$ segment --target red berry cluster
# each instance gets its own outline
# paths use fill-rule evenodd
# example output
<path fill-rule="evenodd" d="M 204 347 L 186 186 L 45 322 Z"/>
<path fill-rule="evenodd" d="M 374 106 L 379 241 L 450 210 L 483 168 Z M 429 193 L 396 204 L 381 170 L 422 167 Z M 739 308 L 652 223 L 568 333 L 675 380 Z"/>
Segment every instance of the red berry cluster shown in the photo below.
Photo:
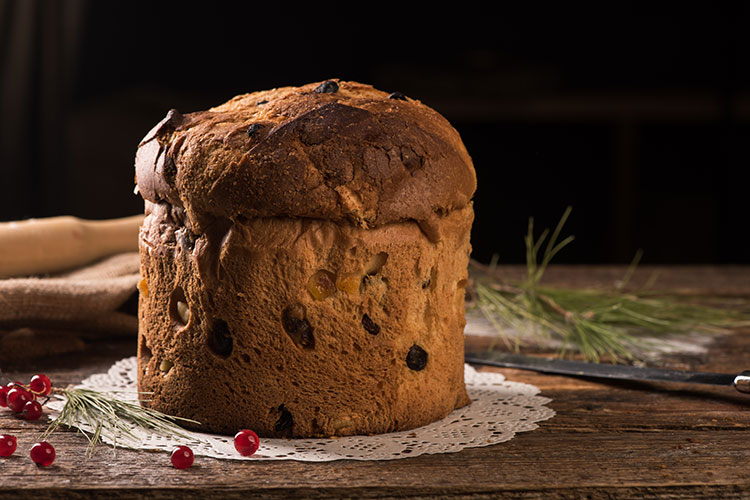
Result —
<path fill-rule="evenodd" d="M 42 414 L 42 404 L 36 399 L 49 396 L 52 388 L 50 379 L 45 374 L 37 374 L 32 377 L 28 385 L 15 381 L 0 387 L 0 407 L 7 407 L 12 411 L 20 414 L 27 420 L 31 421 L 38 420 Z M 35 443 L 30 450 L 30 456 L 37 465 L 45 467 L 51 465 L 55 458 L 55 448 L 46 441 Z M 2 434 L 0 438 L 0 457 L 9 457 L 14 453 L 17 447 L 17 440 L 15 436 Z"/>
<path fill-rule="evenodd" d="M 46 397 L 51 393 L 52 386 L 49 378 L 43 374 L 33 375 L 28 385 L 24 385 L 16 381 L 0 387 L 0 407 L 6 407 L 16 413 L 20 413 L 28 421 L 38 420 L 42 414 L 42 407 L 46 400 L 41 404 L 36 398 Z M 259 449 L 259 438 L 253 430 L 243 429 L 234 436 L 234 446 L 240 455 L 251 456 Z M 37 465 L 44 467 L 51 465 L 55 459 L 55 448 L 46 441 L 35 443 L 30 450 L 30 456 Z M 172 451 L 171 460 L 173 466 L 179 469 L 189 468 L 193 464 L 194 458 L 192 450 L 186 446 L 178 446 Z M 17 450 L 17 440 L 16 436 L 2 434 L 0 438 L 0 457 L 9 457 Z"/>
<path fill-rule="evenodd" d="M 42 404 L 37 401 L 37 397 L 45 397 L 49 395 L 51 390 L 51 383 L 49 378 L 43 374 L 39 374 L 32 377 L 28 386 L 26 386 L 17 381 L 11 382 L 4 386 L 0 386 L 0 407 L 9 407 L 13 412 L 22 413 L 23 417 L 28 420 L 36 420 L 40 418 L 42 414 Z"/>

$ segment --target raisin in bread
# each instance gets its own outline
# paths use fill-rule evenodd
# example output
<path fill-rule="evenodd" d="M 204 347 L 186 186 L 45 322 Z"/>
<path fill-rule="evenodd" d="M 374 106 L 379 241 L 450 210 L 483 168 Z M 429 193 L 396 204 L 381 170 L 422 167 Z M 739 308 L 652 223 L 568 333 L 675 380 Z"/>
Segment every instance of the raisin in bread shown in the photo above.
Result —
<path fill-rule="evenodd" d="M 418 101 L 355 82 L 333 80 L 242 95 L 208 111 L 182 115 L 173 109 L 141 142 L 136 157 L 136 179 L 147 213 L 140 234 L 141 269 L 138 358 L 138 390 L 151 393 L 144 404 L 169 414 L 199 420 L 202 430 L 229 434 L 248 427 L 262 436 L 306 437 L 380 433 L 414 428 L 436 420 L 469 403 L 463 380 L 464 300 L 476 179 L 472 162 L 458 134 L 441 115 Z"/>

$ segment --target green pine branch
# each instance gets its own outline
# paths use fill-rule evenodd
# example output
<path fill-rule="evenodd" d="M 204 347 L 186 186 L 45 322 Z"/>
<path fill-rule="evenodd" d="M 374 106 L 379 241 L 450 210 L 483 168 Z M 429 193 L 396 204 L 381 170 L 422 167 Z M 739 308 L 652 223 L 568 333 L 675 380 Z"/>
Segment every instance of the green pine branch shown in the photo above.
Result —
<path fill-rule="evenodd" d="M 60 413 L 49 425 L 40 439 L 44 440 L 61 426 L 78 429 L 89 441 L 87 455 L 92 454 L 95 446 L 101 442 L 103 432 L 112 437 L 113 449 L 117 447 L 117 437 L 124 436 L 137 440 L 130 426 L 155 431 L 163 435 L 171 435 L 189 438 L 183 429 L 178 426 L 178 422 L 186 422 L 199 425 L 197 421 L 185 418 L 168 415 L 143 406 L 136 402 L 117 398 L 114 394 L 100 392 L 88 389 L 66 388 L 52 391 L 65 397 L 65 403 Z M 90 431 L 84 429 L 83 424 L 87 425 Z"/>
<path fill-rule="evenodd" d="M 581 353 L 587 360 L 597 362 L 604 357 L 613 361 L 640 360 L 649 348 L 649 341 L 646 336 L 691 332 L 725 332 L 732 328 L 750 325 L 750 317 L 747 312 L 690 303 L 673 296 L 659 295 L 646 289 L 626 293 L 625 289 L 641 258 L 642 252 L 637 253 L 621 281 L 610 290 L 575 289 L 548 287 L 540 284 L 548 265 L 559 252 L 574 240 L 574 236 L 568 236 L 559 241 L 563 227 L 571 212 L 568 206 L 552 233 L 545 229 L 537 239 L 534 235 L 534 220 L 530 218 L 525 238 L 527 277 L 519 283 L 504 283 L 493 277 L 498 258 L 493 257 L 488 274 L 474 278 L 475 305 L 494 327 L 509 349 L 519 350 L 523 338 L 557 339 L 562 345 L 561 356 L 570 351 Z M 509 340 L 508 331 L 517 332 Z"/>

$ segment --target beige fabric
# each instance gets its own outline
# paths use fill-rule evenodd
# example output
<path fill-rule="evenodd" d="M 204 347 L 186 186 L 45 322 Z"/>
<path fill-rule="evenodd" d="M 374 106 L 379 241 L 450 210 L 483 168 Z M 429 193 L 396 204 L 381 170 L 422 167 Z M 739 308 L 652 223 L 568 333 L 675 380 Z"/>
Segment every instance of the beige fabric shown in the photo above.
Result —
<path fill-rule="evenodd" d="M 0 359 L 25 353 L 40 355 L 80 349 L 83 344 L 81 339 L 117 335 L 136 335 L 138 326 L 136 314 L 132 311 L 120 310 L 136 292 L 139 278 L 139 257 L 136 251 L 113 256 L 79 269 L 51 276 L 4 279 L 0 281 Z"/>

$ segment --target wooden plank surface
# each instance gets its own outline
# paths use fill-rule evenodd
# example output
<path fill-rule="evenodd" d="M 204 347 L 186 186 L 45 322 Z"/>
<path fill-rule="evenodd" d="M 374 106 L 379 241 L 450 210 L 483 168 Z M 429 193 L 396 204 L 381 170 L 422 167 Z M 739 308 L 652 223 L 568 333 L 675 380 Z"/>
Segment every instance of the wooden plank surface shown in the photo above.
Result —
<path fill-rule="evenodd" d="M 10 459 L 0 459 L 0 469 L 5 479 L 0 498 L 88 498 L 104 496 L 115 498 L 282 498 L 606 498 L 750 498 L 750 398 L 728 389 L 693 387 L 671 384 L 605 382 L 501 369 L 508 379 L 537 385 L 558 414 L 534 431 L 522 433 L 507 443 L 450 454 L 421 456 L 394 461 L 340 461 L 325 463 L 223 461 L 199 457 L 189 470 L 174 470 L 166 453 L 119 450 L 115 456 L 107 446 L 100 447 L 92 459 L 85 458 L 86 440 L 73 432 L 59 432 L 52 437 L 59 456 L 49 469 L 36 468 L 26 453 L 45 425 L 27 422 L 0 410 L 0 433 L 11 433 L 19 437 L 19 450 Z M 57 384 L 76 383 L 89 374 L 105 371 L 115 360 L 134 354 L 136 342 L 126 339 L 96 343 L 84 352 L 13 367 L 2 374 L 2 378 L 25 380 L 35 372 L 46 371 Z M 739 297 L 750 294 L 750 268 L 699 268 L 662 269 L 662 284 L 690 291 L 703 289 Z M 731 372 L 750 368 L 750 330 L 719 338 L 703 359 L 675 360 L 684 368 Z M 550 269 L 550 279 L 558 283 L 601 284 L 621 275 L 623 268 L 574 267 Z M 503 268 L 509 276 L 519 268 Z"/>

